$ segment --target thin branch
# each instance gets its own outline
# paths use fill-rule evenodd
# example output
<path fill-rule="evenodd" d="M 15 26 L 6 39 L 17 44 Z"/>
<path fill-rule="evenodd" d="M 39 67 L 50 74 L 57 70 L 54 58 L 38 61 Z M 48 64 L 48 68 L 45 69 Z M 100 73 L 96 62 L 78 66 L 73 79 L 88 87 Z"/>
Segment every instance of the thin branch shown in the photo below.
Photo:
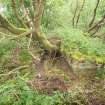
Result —
<path fill-rule="evenodd" d="M 97 0 L 96 6 L 95 6 L 94 10 L 93 17 L 89 24 L 89 27 L 91 27 L 94 22 L 96 15 L 97 10 L 100 2 L 100 0 Z"/>
<path fill-rule="evenodd" d="M 0 33 L 0 34 L 4 36 L 8 36 L 8 37 L 13 35 L 9 35 L 5 33 L 1 32 Z"/>
<path fill-rule="evenodd" d="M 29 65 L 25 65 L 23 66 L 19 66 L 19 67 L 12 70 L 7 73 L 4 74 L 0 74 L 0 78 L 2 76 L 8 76 L 17 72 L 17 70 L 19 70 L 24 69 L 29 67 Z"/>
<path fill-rule="evenodd" d="M 99 22 L 98 22 L 89 29 L 88 32 L 90 32 L 100 25 L 103 25 L 103 23 L 105 20 L 105 13 L 104 15 Z"/>
<path fill-rule="evenodd" d="M 21 34 L 17 36 L 13 36 L 12 38 L 8 38 L 8 40 L 11 40 L 24 36 L 31 34 L 33 31 L 34 30 L 28 30 L 28 31 Z"/>
<path fill-rule="evenodd" d="M 32 58 L 37 59 L 35 55 L 30 51 L 31 42 L 33 37 L 33 33 L 30 34 L 29 42 L 28 42 L 27 49 L 28 49 L 28 53 L 32 56 Z M 31 20 L 28 13 L 26 17 L 30 28 L 32 30 L 33 29 L 33 22 L 32 21 L 34 21 L 34 19 Z M 32 9 L 34 11 L 33 3 L 32 0 L 30 0 L 30 3 L 31 3 Z M 24 9 L 24 12 L 26 12 L 25 9 Z M 24 8 L 24 7 L 23 7 Z"/>
<path fill-rule="evenodd" d="M 12 2 L 12 6 L 14 13 L 16 16 L 16 17 L 22 26 L 24 26 L 24 28 L 27 28 L 27 25 L 26 25 L 21 17 L 21 15 L 20 17 L 17 9 L 16 6 L 16 1 L 15 0 L 11 0 Z"/>
<path fill-rule="evenodd" d="M 96 27 L 94 32 L 89 36 L 92 36 L 93 38 L 94 34 L 96 34 L 102 26 L 103 25 L 105 25 L 105 22 L 102 23 L 97 25 L 97 27 Z"/>
<path fill-rule="evenodd" d="M 75 19 L 78 8 L 78 0 L 76 0 L 76 8 L 74 12 L 74 17 L 73 15 L 72 21 L 73 29 L 75 26 Z"/>
<path fill-rule="evenodd" d="M 30 50 L 31 43 L 32 39 L 32 35 L 33 36 L 31 32 L 30 36 L 29 41 L 27 46 L 28 52 L 32 57 L 32 58 L 36 60 L 37 58 Z"/>
<path fill-rule="evenodd" d="M 100 35 L 101 36 L 105 36 L 105 32 Z"/>
<path fill-rule="evenodd" d="M 85 0 L 83 0 L 83 3 L 78 14 L 76 22 L 76 27 L 77 27 L 81 14 L 81 13 L 83 9 L 85 4 Z"/>
<path fill-rule="evenodd" d="M 4 40 L 6 39 L 7 40 L 13 40 L 27 35 L 31 34 L 33 31 L 31 30 L 28 31 L 23 33 L 17 36 L 18 35 L 14 36 L 12 36 L 12 35 L 8 37 L 10 38 L 6 38 L 7 34 L 2 33 L 6 36 L 3 36 L 3 38 L 1 38 L 0 43 Z"/>
<path fill-rule="evenodd" d="M 3 36 L 0 40 L 0 43 L 7 37 Z"/>
<path fill-rule="evenodd" d="M 94 34 L 96 34 L 101 26 L 97 26 L 95 30 L 90 36 L 92 36 L 93 38 Z"/>
<path fill-rule="evenodd" d="M 33 21 L 32 17 L 29 16 L 30 14 L 29 8 L 26 8 L 24 5 L 24 0 L 20 0 L 20 4 L 22 9 L 23 14 L 24 14 L 23 18 L 26 20 L 27 24 L 29 27 L 30 28 L 32 29 L 33 25 Z M 34 13 L 32 2 L 32 0 L 30 0 L 30 5 L 32 9 L 33 13 Z"/>
<path fill-rule="evenodd" d="M 32 20 L 34 23 L 35 11 L 34 13 L 35 10 L 33 4 L 33 0 L 30 0 L 30 4 L 33 15 Z"/>
<path fill-rule="evenodd" d="M 27 29 L 22 28 L 18 28 L 12 24 L 0 14 L 0 23 L 1 27 L 5 28 L 11 32 L 11 33 L 16 34 L 22 34 L 22 33 L 26 32 Z"/>

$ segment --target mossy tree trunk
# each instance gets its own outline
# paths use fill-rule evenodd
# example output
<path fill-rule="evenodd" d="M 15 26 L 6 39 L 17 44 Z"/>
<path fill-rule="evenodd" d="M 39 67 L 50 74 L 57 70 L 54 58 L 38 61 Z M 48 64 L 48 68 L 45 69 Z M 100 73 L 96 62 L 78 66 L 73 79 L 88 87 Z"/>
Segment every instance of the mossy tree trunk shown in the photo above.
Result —
<path fill-rule="evenodd" d="M 49 51 L 50 52 L 56 50 L 57 50 L 57 46 L 54 45 L 50 43 L 50 42 L 47 38 L 45 34 L 42 32 L 41 31 L 40 27 L 40 23 L 42 15 L 44 3 L 44 0 L 33 0 L 33 4 L 35 13 L 33 13 L 34 15 L 34 23 L 32 20 L 33 23 L 33 28 L 32 26 L 33 34 L 33 38 L 35 36 L 40 43 L 42 44 L 43 48 Z M 10 32 L 14 34 L 18 34 L 18 35 L 23 33 L 26 32 L 31 29 L 30 27 L 26 28 L 18 28 L 12 24 L 6 19 L 1 15 L 0 16 L 0 26 L 5 28 L 9 30 Z M 13 6 L 13 7 L 15 10 L 15 12 L 19 12 L 15 9 L 17 9 L 16 6 Z M 23 4 L 24 6 L 24 2 L 22 2 Z M 25 9 L 27 10 L 26 7 Z M 17 14 L 19 13 L 14 13 Z M 27 15 L 29 15 L 28 13 Z M 31 20 L 33 19 L 29 19 Z"/>
<path fill-rule="evenodd" d="M 44 0 L 34 0 L 36 1 L 35 4 L 35 9 L 36 11 L 34 19 L 34 32 L 35 34 L 33 35 L 37 35 L 36 36 L 40 42 L 41 43 L 42 43 L 44 48 L 50 51 L 56 50 L 57 48 L 56 49 L 57 46 L 52 45 L 48 40 L 45 34 L 41 32 L 40 25 L 40 21 L 42 16 L 44 3 Z"/>
<path fill-rule="evenodd" d="M 2 27 L 10 31 L 11 33 L 16 34 L 18 35 L 23 33 L 26 32 L 26 29 L 22 28 L 18 28 L 14 25 L 12 24 L 0 14 L 0 27 Z"/>

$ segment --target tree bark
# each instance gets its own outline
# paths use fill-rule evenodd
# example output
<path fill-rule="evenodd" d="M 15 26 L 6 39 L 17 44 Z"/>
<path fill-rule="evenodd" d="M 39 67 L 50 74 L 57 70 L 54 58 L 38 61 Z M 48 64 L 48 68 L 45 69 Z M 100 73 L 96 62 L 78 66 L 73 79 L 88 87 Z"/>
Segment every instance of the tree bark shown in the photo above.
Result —
<path fill-rule="evenodd" d="M 36 12 L 35 10 L 36 14 L 35 12 L 34 25 L 34 35 L 38 38 L 40 43 L 42 43 L 43 47 L 49 51 L 52 52 L 50 51 L 57 50 L 57 47 L 56 46 L 51 44 L 47 38 L 45 34 L 44 36 L 44 33 L 41 32 L 40 25 L 42 14 L 43 12 L 44 0 L 35 0 L 35 8 Z"/>
<path fill-rule="evenodd" d="M 73 29 L 75 26 L 75 18 L 77 13 L 78 7 L 78 0 L 76 0 L 76 8 L 74 12 L 74 15 L 72 21 Z"/>
<path fill-rule="evenodd" d="M 14 13 L 16 17 L 20 23 L 24 28 L 27 28 L 27 26 L 24 22 L 24 21 L 21 16 L 20 16 L 16 7 L 16 1 L 15 0 L 11 0 L 12 2 L 12 6 Z"/>
<path fill-rule="evenodd" d="M 94 9 L 93 17 L 89 24 L 89 27 L 91 27 L 94 22 L 96 15 L 97 10 L 99 5 L 100 0 L 97 0 L 96 7 Z"/>
<path fill-rule="evenodd" d="M 7 29 L 8 30 L 12 33 L 15 34 L 21 34 L 25 32 L 26 32 L 27 29 L 22 28 L 18 28 L 12 24 L 0 14 L 0 26 Z"/>
<path fill-rule="evenodd" d="M 78 14 L 76 22 L 76 27 L 77 27 L 81 14 L 82 11 L 84 7 L 85 1 L 86 0 L 83 0 L 83 3 Z"/>
<path fill-rule="evenodd" d="M 90 28 L 89 30 L 88 28 L 88 32 L 90 32 L 96 28 L 100 25 L 101 27 L 101 23 L 102 25 L 105 20 L 105 13 L 104 15 L 101 19 L 101 20 L 91 27 Z"/>
<path fill-rule="evenodd" d="M 47 38 L 45 34 L 42 32 L 41 33 L 40 24 L 43 11 L 44 1 L 45 0 L 33 0 L 36 2 L 32 2 L 36 4 L 32 4 L 36 6 L 34 7 L 35 9 L 35 15 L 34 20 L 33 27 L 32 31 L 33 29 L 33 38 L 35 38 L 35 36 L 40 43 L 41 45 L 42 43 L 43 48 L 49 51 L 49 52 L 56 51 L 58 50 L 57 46 L 52 44 Z M 9 30 L 11 33 L 15 34 L 19 34 L 19 35 L 27 31 L 29 29 L 22 28 L 18 28 L 12 24 L 6 19 L 1 15 L 0 16 L 0 25 L 5 28 Z"/>

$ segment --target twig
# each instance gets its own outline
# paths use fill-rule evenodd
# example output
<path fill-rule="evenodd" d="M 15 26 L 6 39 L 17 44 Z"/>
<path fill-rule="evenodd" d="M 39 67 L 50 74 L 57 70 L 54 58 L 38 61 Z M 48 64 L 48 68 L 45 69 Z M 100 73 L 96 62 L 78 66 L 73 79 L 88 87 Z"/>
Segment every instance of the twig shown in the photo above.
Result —
<path fill-rule="evenodd" d="M 83 0 L 83 3 L 78 14 L 76 22 L 76 27 L 77 27 L 81 14 L 81 13 L 83 9 L 85 4 L 85 0 Z"/>
<path fill-rule="evenodd" d="M 0 74 L 0 78 L 2 76 L 7 76 L 17 72 L 17 70 L 24 69 L 24 68 L 28 68 L 29 66 L 30 65 L 25 65 L 23 66 L 19 66 L 19 67 L 14 69 L 9 72 L 4 74 Z"/>
<path fill-rule="evenodd" d="M 16 6 L 16 0 L 11 0 L 12 4 L 12 9 L 14 12 L 14 13 L 16 16 L 18 20 L 21 24 L 23 26 L 25 27 L 23 28 L 27 28 L 27 26 L 22 18 L 19 14 L 18 10 Z"/>
<path fill-rule="evenodd" d="M 15 96 L 17 100 L 19 100 L 19 96 L 17 94 L 15 89 L 12 94 Z"/>
<path fill-rule="evenodd" d="M 32 34 L 30 34 L 29 42 L 28 43 L 27 47 L 29 54 L 33 57 L 31 58 L 37 59 L 35 55 L 30 51 L 30 47 L 32 38 Z"/>
<path fill-rule="evenodd" d="M 8 40 L 12 40 L 20 37 L 25 36 L 33 32 L 33 30 L 29 30 L 21 34 L 14 36 L 5 34 L 5 33 L 0 32 L 0 34 L 3 34 L 4 36 L 3 39 L 5 39 L 4 37 L 7 36 L 12 36 L 10 38 L 6 38 Z"/>
<path fill-rule="evenodd" d="M 33 32 L 33 30 L 29 30 L 29 31 L 23 33 L 19 35 L 13 36 L 12 38 L 8 38 L 8 40 L 12 40 L 20 37 L 25 36 Z"/>
<path fill-rule="evenodd" d="M 5 36 L 3 36 L 0 40 L 0 42 L 3 42 L 1 41 L 5 39 Z"/>
<path fill-rule="evenodd" d="M 75 19 L 78 9 L 78 0 L 76 0 L 76 8 L 74 12 L 74 15 L 72 21 L 73 29 L 75 25 Z"/>
<path fill-rule="evenodd" d="M 105 13 L 104 16 L 100 19 L 102 20 L 99 20 L 96 24 L 91 27 L 90 28 L 89 30 L 88 28 L 88 33 L 95 29 L 97 26 L 105 24 L 104 21 L 105 23 Z"/>
<path fill-rule="evenodd" d="M 1 32 L 0 33 L 1 34 L 5 36 L 11 36 L 13 35 L 9 35 L 5 33 Z"/>
<path fill-rule="evenodd" d="M 0 25 L 1 27 L 6 29 L 10 31 L 12 33 L 17 34 L 21 34 L 27 31 L 25 30 L 27 29 L 21 28 L 17 28 L 16 26 L 11 23 L 5 18 L 0 14 Z"/>
<path fill-rule="evenodd" d="M 96 13 L 99 5 L 100 0 L 97 0 L 96 6 L 95 6 L 92 19 L 89 24 L 89 26 L 90 28 L 93 24 L 96 17 Z"/>

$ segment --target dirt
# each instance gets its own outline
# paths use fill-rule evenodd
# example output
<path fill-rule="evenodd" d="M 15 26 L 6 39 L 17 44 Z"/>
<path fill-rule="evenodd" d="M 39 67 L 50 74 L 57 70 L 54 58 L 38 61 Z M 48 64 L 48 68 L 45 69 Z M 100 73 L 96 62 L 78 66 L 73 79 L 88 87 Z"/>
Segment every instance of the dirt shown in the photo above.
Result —
<path fill-rule="evenodd" d="M 67 91 L 67 87 L 68 87 L 66 83 L 64 82 L 65 81 L 58 77 L 52 77 L 49 79 L 44 78 L 46 77 L 42 77 L 40 78 L 36 77 L 34 78 L 28 82 L 28 85 L 32 87 L 31 88 L 35 90 L 36 88 L 40 93 L 44 93 L 49 95 L 53 95 L 53 92 L 56 91 L 64 92 Z"/>
<path fill-rule="evenodd" d="M 37 72 L 35 76 L 30 80 L 29 79 L 28 84 L 32 89 L 37 90 L 41 93 L 44 93 L 48 95 L 53 95 L 54 91 L 58 91 L 62 92 L 62 93 L 70 90 L 75 88 L 79 88 L 83 91 L 84 95 L 85 96 L 87 97 L 89 104 L 90 105 L 105 105 L 105 101 L 99 96 L 97 96 L 93 94 L 94 92 L 90 85 L 91 84 L 93 84 L 89 82 L 93 79 L 94 73 L 97 71 L 92 69 L 90 69 L 85 72 L 82 70 L 83 72 L 81 76 L 81 71 L 78 75 L 73 72 L 73 69 L 71 65 L 67 60 L 65 56 L 63 56 L 59 53 L 56 53 L 54 52 L 50 54 L 47 52 L 46 52 L 41 56 L 39 61 L 35 60 L 34 59 L 32 65 L 35 70 L 37 70 Z M 88 86 L 88 90 L 86 86 L 86 84 Z M 88 91 L 88 93 L 85 92 Z M 92 90 L 92 94 L 91 92 Z M 78 68 L 77 69 L 78 71 Z M 93 83 L 94 85 L 94 82 Z M 100 83 L 99 84 L 100 86 Z"/>
<path fill-rule="evenodd" d="M 57 91 L 64 92 L 68 90 L 70 83 L 71 80 L 75 80 L 76 78 L 75 74 L 73 73 L 72 69 L 64 57 L 55 55 L 56 58 L 53 57 L 55 56 L 51 57 L 53 56 L 48 56 L 44 55 L 43 58 L 42 57 L 39 61 L 35 60 L 34 59 L 32 66 L 33 64 L 33 68 L 37 70 L 36 72 L 37 72 L 36 76 L 31 80 L 27 83 L 31 86 L 31 88 L 39 90 L 41 92 L 45 92 L 50 95 L 53 94 L 54 91 Z"/>

